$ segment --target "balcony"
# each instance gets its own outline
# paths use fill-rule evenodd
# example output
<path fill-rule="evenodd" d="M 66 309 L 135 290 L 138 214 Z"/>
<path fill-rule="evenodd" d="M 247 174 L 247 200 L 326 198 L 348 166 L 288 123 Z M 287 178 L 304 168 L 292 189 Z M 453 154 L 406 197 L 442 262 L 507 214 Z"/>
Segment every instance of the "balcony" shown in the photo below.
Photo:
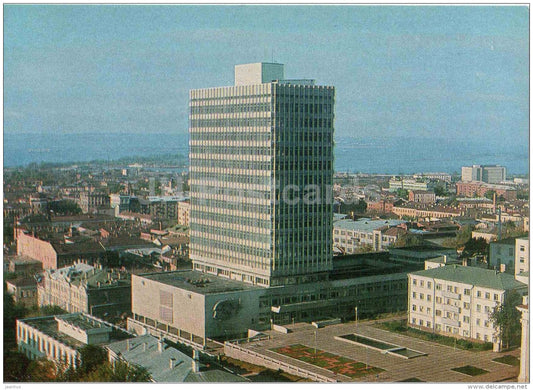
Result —
<path fill-rule="evenodd" d="M 461 295 L 460 294 L 447 291 L 443 291 L 442 294 L 443 297 L 452 299 L 459 300 L 461 299 Z"/>

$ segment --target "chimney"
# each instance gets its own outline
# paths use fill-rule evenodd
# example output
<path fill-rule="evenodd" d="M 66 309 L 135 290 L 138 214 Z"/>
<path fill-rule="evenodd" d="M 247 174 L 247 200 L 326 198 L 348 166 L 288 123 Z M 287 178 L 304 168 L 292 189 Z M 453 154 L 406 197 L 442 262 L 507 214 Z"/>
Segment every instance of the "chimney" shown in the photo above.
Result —
<path fill-rule="evenodd" d="M 161 339 L 159 339 L 157 343 L 158 345 L 158 352 L 162 353 L 164 348 L 163 340 Z"/>
<path fill-rule="evenodd" d="M 127 351 L 130 351 L 131 346 L 130 341 L 128 338 L 126 348 Z"/>
<path fill-rule="evenodd" d="M 147 346 L 145 341 L 143 344 L 143 352 L 146 352 L 146 348 Z"/>
<path fill-rule="evenodd" d="M 500 272 L 504 273 L 506 269 L 506 265 L 504 264 L 500 264 Z"/>
<path fill-rule="evenodd" d="M 175 365 L 176 359 L 171 357 L 169 360 L 169 368 L 172 369 L 173 369 Z"/>
<path fill-rule="evenodd" d="M 443 258 L 444 265 L 445 264 L 447 263 L 447 255 L 444 255 Z"/>

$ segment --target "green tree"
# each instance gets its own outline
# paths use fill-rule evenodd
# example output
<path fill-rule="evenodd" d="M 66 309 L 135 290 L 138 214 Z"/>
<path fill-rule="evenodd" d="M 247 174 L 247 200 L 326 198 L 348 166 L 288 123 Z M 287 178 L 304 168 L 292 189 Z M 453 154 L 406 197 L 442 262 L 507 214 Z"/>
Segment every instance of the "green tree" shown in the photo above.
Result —
<path fill-rule="evenodd" d="M 402 188 L 403 189 L 398 189 L 396 192 L 397 196 L 403 199 L 408 199 L 408 192 L 407 190 Z"/>
<path fill-rule="evenodd" d="M 435 186 L 434 191 L 436 196 L 445 196 L 447 195 L 447 191 L 445 189 L 443 184 L 439 184 Z"/>
<path fill-rule="evenodd" d="M 128 364 L 121 361 L 117 361 L 112 363 L 107 362 L 98 366 L 96 370 L 88 374 L 84 379 L 84 381 L 93 382 L 148 382 L 152 379 L 150 373 L 143 367 Z"/>
<path fill-rule="evenodd" d="M 424 244 L 424 240 L 420 236 L 408 233 L 407 233 L 398 237 L 397 241 L 391 246 L 395 248 L 411 247 L 420 246 Z"/>
<path fill-rule="evenodd" d="M 79 354 L 78 370 L 81 375 L 85 375 L 97 369 L 97 367 L 107 361 L 107 355 L 106 351 L 101 347 L 96 345 L 92 345 L 88 344 L 78 350 Z"/>
<path fill-rule="evenodd" d="M 484 197 L 488 199 L 493 200 L 493 197 L 495 193 L 495 191 L 491 190 L 489 190 L 485 192 Z"/>
<path fill-rule="evenodd" d="M 521 339 L 521 325 L 520 320 L 521 316 L 516 307 L 522 303 L 522 299 L 520 294 L 514 290 L 512 290 L 507 295 L 504 300 L 500 305 L 496 306 L 490 316 L 491 321 L 494 323 L 494 327 L 503 345 L 507 347 L 519 343 Z"/>
<path fill-rule="evenodd" d="M 463 257 L 468 257 L 476 255 L 486 255 L 489 245 L 486 240 L 480 237 L 472 238 L 466 242 L 463 253 Z"/>
<path fill-rule="evenodd" d="M 28 368 L 31 362 L 24 354 L 16 350 L 7 351 L 4 345 L 4 360 L 3 364 L 4 370 L 4 382 L 20 382 L 29 381 Z"/>

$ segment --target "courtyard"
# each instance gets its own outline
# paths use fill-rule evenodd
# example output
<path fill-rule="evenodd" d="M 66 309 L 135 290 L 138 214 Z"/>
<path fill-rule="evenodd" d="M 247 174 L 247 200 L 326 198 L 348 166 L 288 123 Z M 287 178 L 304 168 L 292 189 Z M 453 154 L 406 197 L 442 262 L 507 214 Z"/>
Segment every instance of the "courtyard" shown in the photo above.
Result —
<path fill-rule="evenodd" d="M 500 353 L 489 351 L 468 351 L 387 331 L 376 327 L 376 320 L 370 320 L 333 325 L 318 329 L 308 323 L 299 323 L 287 326 L 289 333 L 285 334 L 270 330 L 265 332 L 270 338 L 239 345 L 257 353 L 276 358 L 284 362 L 322 374 L 329 372 L 331 377 L 338 381 L 392 382 L 409 381 L 436 382 L 493 382 L 506 381 L 515 382 L 519 372 L 519 366 L 502 363 L 499 358 L 506 356 L 519 357 L 519 349 Z M 399 345 L 425 354 L 414 359 L 406 359 L 371 348 L 341 341 L 338 336 L 354 333 L 395 345 Z"/>

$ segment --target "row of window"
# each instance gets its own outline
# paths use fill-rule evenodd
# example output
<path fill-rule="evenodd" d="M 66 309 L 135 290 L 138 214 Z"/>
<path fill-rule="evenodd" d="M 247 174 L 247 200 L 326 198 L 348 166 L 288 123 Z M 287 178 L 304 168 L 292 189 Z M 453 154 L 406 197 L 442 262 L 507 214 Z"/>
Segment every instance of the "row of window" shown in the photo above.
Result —
<path fill-rule="evenodd" d="M 234 102 L 235 103 L 223 102 L 226 104 L 206 105 L 190 105 L 190 114 L 219 114 L 234 113 L 257 112 L 265 112 L 271 110 L 271 105 L 268 101 L 266 102 L 258 102 L 254 103 L 238 102 L 240 103 Z"/>

